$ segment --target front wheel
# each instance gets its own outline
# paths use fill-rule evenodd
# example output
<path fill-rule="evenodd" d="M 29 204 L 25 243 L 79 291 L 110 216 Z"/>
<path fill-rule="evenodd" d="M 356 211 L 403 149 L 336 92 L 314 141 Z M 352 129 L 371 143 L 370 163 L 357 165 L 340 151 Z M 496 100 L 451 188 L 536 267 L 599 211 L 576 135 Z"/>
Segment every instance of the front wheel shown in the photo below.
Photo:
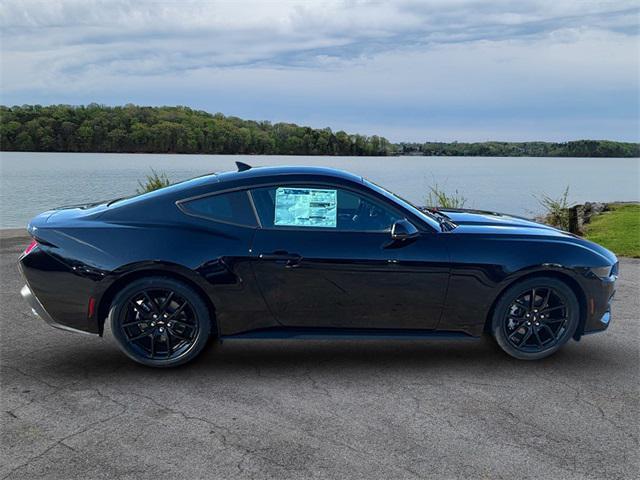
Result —
<path fill-rule="evenodd" d="M 171 367 L 186 363 L 196 357 L 205 347 L 211 331 L 211 324 L 208 308 L 200 296 L 189 286 L 172 278 L 162 277 L 149 277 L 133 281 L 118 293 L 112 302 L 109 314 L 111 330 L 121 350 L 134 361 L 148 366 L 161 367 Z"/>
<path fill-rule="evenodd" d="M 534 360 L 544 358 L 556 352 L 574 335 L 579 322 L 579 304 L 575 294 L 567 284 L 555 278 L 547 277 L 536 277 L 516 284 L 507 290 L 497 303 L 492 320 L 492 332 L 497 342 L 504 351 L 515 358 L 526 360 Z"/>

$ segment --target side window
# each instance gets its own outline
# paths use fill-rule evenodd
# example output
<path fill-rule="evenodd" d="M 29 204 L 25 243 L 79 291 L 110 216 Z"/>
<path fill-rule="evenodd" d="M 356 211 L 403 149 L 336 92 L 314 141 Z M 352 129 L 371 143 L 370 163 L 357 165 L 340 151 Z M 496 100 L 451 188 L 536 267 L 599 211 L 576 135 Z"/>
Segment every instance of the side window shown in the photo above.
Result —
<path fill-rule="evenodd" d="M 333 189 L 302 187 L 276 187 L 274 201 L 274 213 L 273 220 L 274 226 L 337 228 L 337 190 Z"/>
<path fill-rule="evenodd" d="M 354 193 L 349 191 L 338 190 L 338 225 L 341 230 L 375 231 L 391 230 L 392 224 L 405 217 L 398 212 L 382 203 Z"/>
<path fill-rule="evenodd" d="M 228 193 L 208 196 L 193 200 L 179 203 L 180 207 L 185 213 L 213 220 L 253 227 L 257 226 L 257 222 L 246 191 L 237 191 Z"/>
<path fill-rule="evenodd" d="M 347 231 L 382 231 L 390 229 L 394 222 L 404 217 L 393 209 L 378 201 L 350 191 L 337 188 L 302 186 L 284 186 L 280 187 L 268 187 L 252 190 L 252 194 L 263 228 L 323 228 Z"/>

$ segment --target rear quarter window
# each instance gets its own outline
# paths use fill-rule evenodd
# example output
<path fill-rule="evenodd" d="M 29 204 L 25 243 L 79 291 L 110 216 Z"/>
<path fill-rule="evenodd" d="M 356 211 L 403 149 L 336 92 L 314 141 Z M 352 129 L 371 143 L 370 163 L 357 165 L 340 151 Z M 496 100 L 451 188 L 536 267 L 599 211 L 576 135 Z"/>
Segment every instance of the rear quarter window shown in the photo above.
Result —
<path fill-rule="evenodd" d="M 196 199 L 179 202 L 179 208 L 186 214 L 211 220 L 251 227 L 257 227 L 257 221 L 246 190 L 220 194 L 216 194 Z"/>

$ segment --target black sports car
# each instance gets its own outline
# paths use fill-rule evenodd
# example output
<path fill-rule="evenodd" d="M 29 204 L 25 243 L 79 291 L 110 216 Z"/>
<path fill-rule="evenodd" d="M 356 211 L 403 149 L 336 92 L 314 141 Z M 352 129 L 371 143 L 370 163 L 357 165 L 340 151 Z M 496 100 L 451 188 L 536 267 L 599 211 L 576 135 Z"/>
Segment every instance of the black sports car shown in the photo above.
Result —
<path fill-rule="evenodd" d="M 33 240 L 18 262 L 27 283 L 21 292 L 35 312 L 54 327 L 102 336 L 106 320 L 120 348 L 135 361 L 160 368 L 188 362 L 201 352 L 210 338 L 353 338 L 478 337 L 488 331 L 508 354 L 520 359 L 546 358 L 571 338 L 605 330 L 609 326 L 611 301 L 618 272 L 617 258 L 605 248 L 565 232 L 518 217 L 481 211 L 421 209 L 361 177 L 334 169 L 303 167 L 250 167 L 240 162 L 238 171 L 207 175 L 135 197 L 47 211 L 34 218 L 27 227 Z"/>

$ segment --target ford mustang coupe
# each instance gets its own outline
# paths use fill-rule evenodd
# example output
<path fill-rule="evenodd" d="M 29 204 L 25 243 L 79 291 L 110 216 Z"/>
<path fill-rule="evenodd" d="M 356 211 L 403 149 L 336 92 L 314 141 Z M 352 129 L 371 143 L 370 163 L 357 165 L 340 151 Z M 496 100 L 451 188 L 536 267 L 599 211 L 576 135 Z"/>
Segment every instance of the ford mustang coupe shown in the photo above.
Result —
<path fill-rule="evenodd" d="M 52 210 L 36 216 L 27 227 L 33 240 L 18 261 L 26 282 L 21 292 L 36 314 L 55 327 L 102 336 L 106 321 L 120 349 L 133 360 L 149 366 L 168 367 L 191 361 L 205 348 L 209 339 L 256 338 L 477 338 L 489 332 L 505 352 L 519 359 L 540 359 L 555 352 L 570 339 L 607 329 L 610 321 L 610 305 L 618 272 L 617 258 L 607 249 L 571 234 L 518 217 L 481 211 L 419 208 L 359 176 L 333 169 L 305 167 L 251 167 L 238 161 L 238 171 L 206 175 L 132 198 Z"/>

